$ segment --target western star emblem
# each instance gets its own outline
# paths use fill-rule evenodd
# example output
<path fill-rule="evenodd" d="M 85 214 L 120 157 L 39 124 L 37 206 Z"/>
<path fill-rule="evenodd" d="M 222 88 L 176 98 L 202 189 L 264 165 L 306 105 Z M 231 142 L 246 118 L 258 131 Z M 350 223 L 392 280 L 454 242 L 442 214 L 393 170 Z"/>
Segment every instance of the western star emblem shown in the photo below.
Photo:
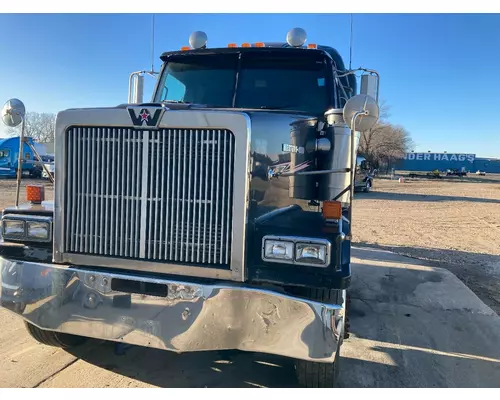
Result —
<path fill-rule="evenodd" d="M 163 114 L 168 108 L 164 107 L 151 107 L 147 108 L 141 107 L 128 107 L 127 109 L 133 124 L 136 127 L 140 127 L 144 126 L 157 128 Z"/>

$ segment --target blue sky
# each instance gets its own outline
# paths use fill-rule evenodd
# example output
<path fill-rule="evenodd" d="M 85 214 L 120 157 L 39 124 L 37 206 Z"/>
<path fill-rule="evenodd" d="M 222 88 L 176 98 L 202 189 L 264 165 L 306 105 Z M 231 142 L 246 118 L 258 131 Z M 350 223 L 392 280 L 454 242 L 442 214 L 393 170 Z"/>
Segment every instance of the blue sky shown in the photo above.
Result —
<path fill-rule="evenodd" d="M 434 14 L 354 14 L 354 36 L 353 67 L 361 66 L 376 69 L 381 75 L 381 96 L 390 105 L 390 122 L 402 125 L 409 131 L 419 151 L 441 151 L 471 153 L 487 157 L 500 157 L 500 81 L 497 70 L 500 66 L 500 15 Z M 23 100 L 28 110 L 42 112 L 54 112 L 73 107 L 111 106 L 126 102 L 130 72 L 151 67 L 151 14 L 145 14 L 0 14 L 0 29 L 3 38 L 0 42 L 0 103 L 14 96 Z M 310 43 L 326 44 L 337 48 L 347 63 L 349 52 L 349 14 L 156 14 L 155 33 L 155 68 L 160 68 L 159 54 L 187 45 L 190 32 L 203 29 L 208 35 L 210 47 L 225 46 L 231 42 L 284 40 L 289 29 L 298 25 L 307 31 Z M 152 78 L 145 90 L 148 97 L 152 88 Z M 0 125 L 0 137 L 4 128 Z"/>

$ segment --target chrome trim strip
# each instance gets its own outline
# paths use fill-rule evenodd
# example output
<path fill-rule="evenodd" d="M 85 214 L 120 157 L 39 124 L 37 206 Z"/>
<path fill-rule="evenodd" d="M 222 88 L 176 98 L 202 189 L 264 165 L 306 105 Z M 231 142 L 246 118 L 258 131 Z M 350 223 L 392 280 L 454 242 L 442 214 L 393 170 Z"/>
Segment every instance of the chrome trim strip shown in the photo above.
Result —
<path fill-rule="evenodd" d="M 149 154 L 148 156 L 149 148 L 149 131 L 143 131 L 142 150 L 142 172 L 143 170 L 141 188 L 142 188 L 141 195 L 140 227 L 140 237 L 139 258 L 146 258 L 146 240 L 147 218 L 148 187 L 149 171 Z"/>
<path fill-rule="evenodd" d="M 215 279 L 231 279 L 231 271 L 227 269 L 208 267 L 200 267 L 182 264 L 176 264 L 161 262 L 154 262 L 137 260 L 119 259 L 108 257 L 93 256 L 76 254 L 65 254 L 65 261 L 70 264 L 91 267 L 98 266 L 136 271 L 140 271 L 184 276 L 199 277 Z"/>
<path fill-rule="evenodd" d="M 234 165 L 233 180 L 229 182 L 229 189 L 233 188 L 232 210 L 233 220 L 229 220 L 229 212 L 226 223 L 227 227 L 231 226 L 230 232 L 232 239 L 231 252 L 225 256 L 230 259 L 231 271 L 231 279 L 237 281 L 245 281 L 245 255 L 246 251 L 245 242 L 249 195 L 251 123 L 250 117 L 246 113 L 233 111 L 167 110 L 162 117 L 158 129 L 173 127 L 177 129 L 218 129 L 231 131 L 235 137 L 234 148 Z M 116 128 L 131 127 L 132 123 L 128 111 L 124 108 L 101 108 L 97 109 L 73 109 L 58 113 L 56 123 L 55 148 L 57 156 L 55 160 L 55 174 L 56 178 L 54 202 L 54 261 L 60 263 L 72 263 L 76 255 L 64 254 L 65 238 L 64 192 L 66 179 L 65 164 L 67 155 L 65 151 L 67 138 L 65 132 L 71 126 L 78 128 L 82 126 L 102 126 L 109 127 L 113 138 L 113 155 L 114 157 Z M 208 275 L 212 276 L 211 268 L 191 267 L 200 272 L 197 276 L 204 277 Z M 160 264 L 164 266 L 163 273 L 174 273 L 173 270 L 178 271 L 179 265 Z M 104 265 L 110 262 L 107 257 L 97 257 L 94 265 Z M 116 232 L 110 232 L 109 241 L 116 237 Z M 122 261 L 114 260 L 112 264 L 117 265 Z M 229 151 L 232 152 L 232 142 L 229 142 Z M 112 187 L 114 187 L 114 174 L 112 174 Z"/>
<path fill-rule="evenodd" d="M 182 280 L 158 279 L 85 269 L 26 262 L 14 262 L 0 258 L 0 282 L 2 286 L 19 284 L 21 298 L 5 298 L 4 306 L 27 321 L 43 329 L 166 350 L 180 352 L 232 349 L 272 354 L 318 362 L 333 362 L 344 327 L 344 311 L 341 305 L 323 303 L 295 297 L 264 289 L 247 287 L 238 284 L 204 285 Z M 148 283 L 150 293 L 131 293 L 123 289 L 125 281 L 138 284 Z M 27 307 L 7 307 L 15 301 L 23 302 Z"/>

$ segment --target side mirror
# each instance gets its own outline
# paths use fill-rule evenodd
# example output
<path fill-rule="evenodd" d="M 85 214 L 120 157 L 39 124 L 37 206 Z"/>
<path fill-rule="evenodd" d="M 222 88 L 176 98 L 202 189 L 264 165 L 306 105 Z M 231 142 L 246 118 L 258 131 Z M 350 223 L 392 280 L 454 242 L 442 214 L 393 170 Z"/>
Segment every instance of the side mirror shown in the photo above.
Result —
<path fill-rule="evenodd" d="M 365 74 L 361 76 L 360 94 L 371 96 L 378 104 L 379 86 L 379 79 L 377 75 L 369 74 Z"/>
<path fill-rule="evenodd" d="M 350 129 L 359 132 L 363 132 L 369 130 L 377 123 L 379 116 L 379 107 L 375 99 L 369 95 L 359 94 L 349 99 L 345 105 L 343 111 L 343 117 L 345 122 Z"/>
<path fill-rule="evenodd" d="M 8 100 L 2 108 L 1 117 L 4 124 L 10 127 L 15 127 L 19 125 L 22 121 L 25 115 L 26 111 L 25 107 L 23 102 L 18 99 L 15 98 Z"/>
<path fill-rule="evenodd" d="M 128 100 L 128 103 L 132 104 L 133 103 L 138 104 L 143 103 L 144 83 L 144 76 L 139 72 L 135 72 L 130 75 Z"/>

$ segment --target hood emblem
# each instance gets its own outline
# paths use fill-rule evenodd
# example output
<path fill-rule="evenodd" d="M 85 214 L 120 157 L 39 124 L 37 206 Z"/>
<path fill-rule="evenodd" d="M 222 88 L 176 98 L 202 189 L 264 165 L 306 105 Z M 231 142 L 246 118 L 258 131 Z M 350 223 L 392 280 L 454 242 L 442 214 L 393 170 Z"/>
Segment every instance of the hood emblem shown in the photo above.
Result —
<path fill-rule="evenodd" d="M 128 107 L 127 110 L 133 123 L 134 127 L 142 127 L 146 126 L 152 128 L 157 128 L 165 110 L 168 109 L 165 107 Z"/>
<path fill-rule="evenodd" d="M 286 153 L 293 153 L 304 154 L 305 150 L 304 147 L 290 144 L 283 143 L 282 146 L 282 151 Z"/>

